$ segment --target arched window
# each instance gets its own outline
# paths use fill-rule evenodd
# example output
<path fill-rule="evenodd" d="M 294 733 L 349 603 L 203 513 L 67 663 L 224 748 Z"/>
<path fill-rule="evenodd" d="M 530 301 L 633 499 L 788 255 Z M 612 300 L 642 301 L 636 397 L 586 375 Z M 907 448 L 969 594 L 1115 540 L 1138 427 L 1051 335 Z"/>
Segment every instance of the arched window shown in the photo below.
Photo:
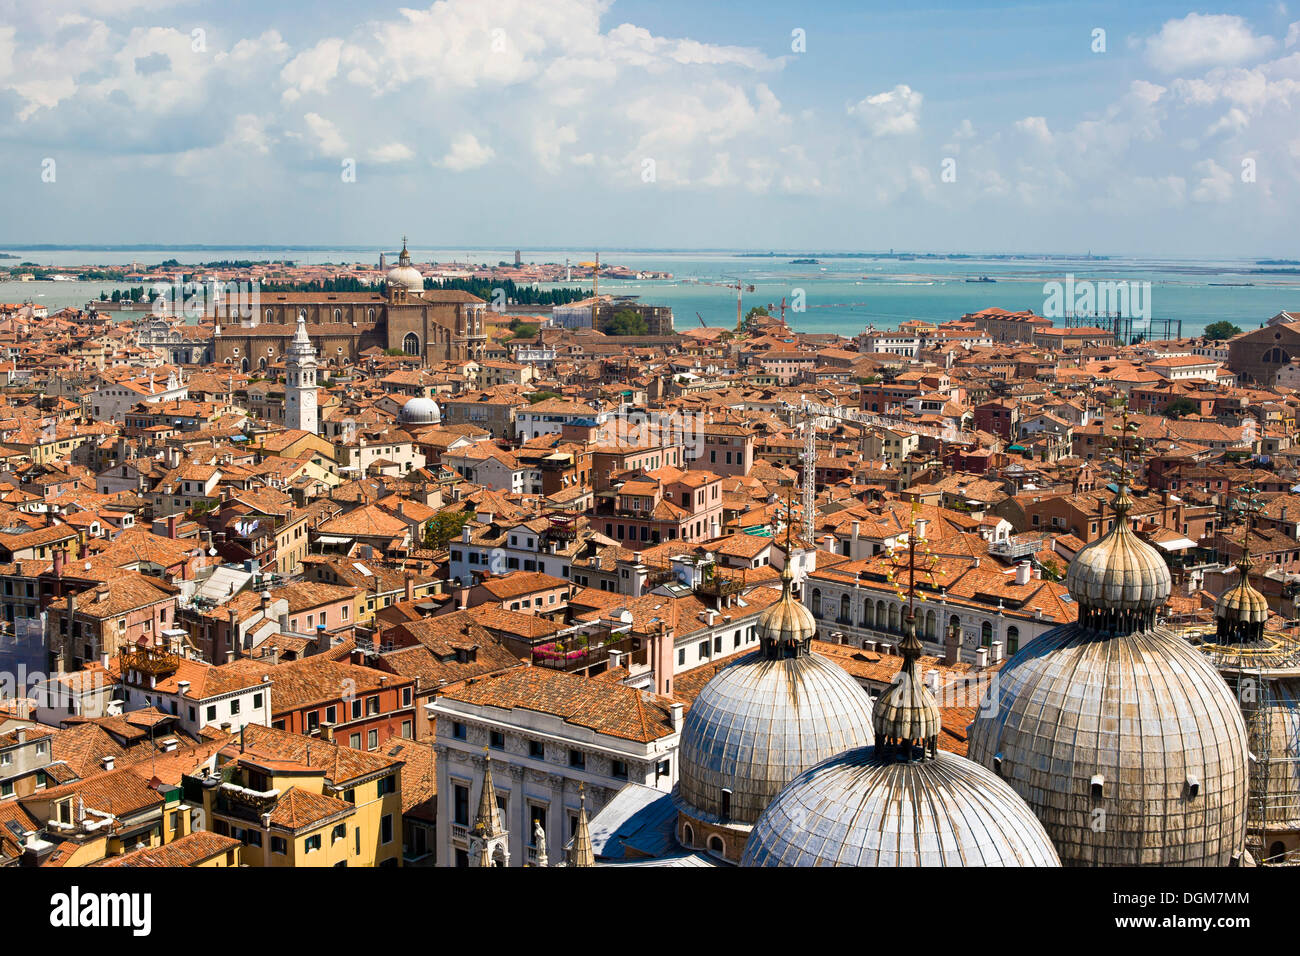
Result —
<path fill-rule="evenodd" d="M 724 844 L 721 838 L 716 835 L 714 835 L 709 838 L 708 847 L 711 852 L 721 855 L 724 853 Z"/>
<path fill-rule="evenodd" d="M 241 372 L 247 372 L 249 368 L 248 358 L 244 357 L 240 362 L 240 368 Z"/>
<path fill-rule="evenodd" d="M 1262 358 L 1263 363 L 1276 364 L 1288 364 L 1290 361 L 1290 355 L 1285 349 L 1278 347 L 1274 347 L 1267 351 Z"/>
<path fill-rule="evenodd" d="M 952 615 L 948 625 L 950 630 L 956 628 L 960 635 L 961 623 L 958 615 Z"/>
<path fill-rule="evenodd" d="M 1010 655 L 1015 654 L 1019 648 L 1019 634 L 1018 627 L 1014 626 L 1010 626 L 1007 630 L 1006 640 L 1007 648 L 1007 653 Z"/>
<path fill-rule="evenodd" d="M 933 640 L 937 640 L 938 635 L 937 631 L 938 621 L 936 613 L 933 609 L 926 610 L 924 632 L 927 638 Z"/>
<path fill-rule="evenodd" d="M 267 359 L 264 357 L 258 359 L 259 365 L 259 369 L 265 369 L 267 365 Z"/>
<path fill-rule="evenodd" d="M 885 604 L 883 600 L 876 601 L 874 627 L 879 630 L 885 630 L 887 626 L 887 614 Z"/>
<path fill-rule="evenodd" d="M 840 603 L 840 610 L 839 623 L 850 624 L 852 623 L 851 619 L 850 602 L 848 595 L 842 595 Z"/>
<path fill-rule="evenodd" d="M 981 646 L 988 647 L 991 645 L 993 636 L 993 627 L 992 623 L 988 621 L 984 621 L 981 626 Z"/>
<path fill-rule="evenodd" d="M 812 609 L 814 616 L 821 617 L 821 593 L 819 588 L 814 588 L 811 593 Z"/>
<path fill-rule="evenodd" d="M 368 321 L 373 321 L 375 316 L 375 310 L 372 308 L 367 310 L 367 317 Z"/>
<path fill-rule="evenodd" d="M 409 355 L 418 355 L 420 351 L 419 337 L 413 332 L 406 334 L 403 340 L 403 351 Z"/>
<path fill-rule="evenodd" d="M 273 313 L 269 308 L 265 310 L 264 315 L 265 321 L 268 323 L 272 321 Z"/>
<path fill-rule="evenodd" d="M 896 633 L 900 631 L 900 611 L 899 606 L 895 604 L 891 604 L 889 608 L 889 630 Z"/>
<path fill-rule="evenodd" d="M 871 627 L 874 616 L 874 604 L 868 599 L 862 604 L 861 613 L 860 626 L 865 627 Z"/>
<path fill-rule="evenodd" d="M 694 845 L 694 834 L 692 826 L 689 824 L 684 824 L 683 831 L 683 839 L 685 844 L 689 847 Z"/>
<path fill-rule="evenodd" d="M 333 313 L 334 322 L 338 323 L 342 321 L 342 316 L 341 309 L 336 308 Z"/>

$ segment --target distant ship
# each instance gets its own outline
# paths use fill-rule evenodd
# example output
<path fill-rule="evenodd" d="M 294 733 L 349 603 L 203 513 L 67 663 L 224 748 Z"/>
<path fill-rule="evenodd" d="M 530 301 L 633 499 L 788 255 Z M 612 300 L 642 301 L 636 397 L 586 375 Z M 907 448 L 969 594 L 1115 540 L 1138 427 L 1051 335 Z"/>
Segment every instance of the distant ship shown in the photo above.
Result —
<path fill-rule="evenodd" d="M 969 283 L 994 283 L 998 281 L 986 275 L 982 275 L 977 278 L 967 278 L 965 281 Z"/>
<path fill-rule="evenodd" d="M 815 258 L 798 258 L 790 260 L 789 264 L 820 264 L 819 260 Z"/>

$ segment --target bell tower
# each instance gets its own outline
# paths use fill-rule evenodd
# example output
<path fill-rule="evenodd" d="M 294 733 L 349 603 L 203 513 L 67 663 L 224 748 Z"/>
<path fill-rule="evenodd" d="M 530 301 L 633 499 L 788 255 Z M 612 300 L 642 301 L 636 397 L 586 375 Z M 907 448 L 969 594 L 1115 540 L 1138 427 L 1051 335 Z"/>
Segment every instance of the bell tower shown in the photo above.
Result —
<path fill-rule="evenodd" d="M 296 332 L 286 351 L 285 423 L 288 428 L 303 430 L 314 434 L 318 431 L 317 370 L 316 351 L 306 331 L 305 317 L 299 314 Z"/>

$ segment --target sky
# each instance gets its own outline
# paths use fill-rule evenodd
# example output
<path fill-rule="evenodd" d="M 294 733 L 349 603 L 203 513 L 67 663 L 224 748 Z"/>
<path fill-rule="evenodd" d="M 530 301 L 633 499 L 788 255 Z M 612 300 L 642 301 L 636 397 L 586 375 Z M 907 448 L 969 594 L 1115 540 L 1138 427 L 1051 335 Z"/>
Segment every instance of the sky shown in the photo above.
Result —
<path fill-rule="evenodd" d="M 404 233 L 422 248 L 860 250 L 1073 253 L 1183 257 L 1300 257 L 1300 0 L 1196 8 L 1168 3 L 780 3 L 767 0 L 443 0 L 426 6 L 352 0 L 0 0 L 0 243 L 204 243 L 393 246 Z"/>

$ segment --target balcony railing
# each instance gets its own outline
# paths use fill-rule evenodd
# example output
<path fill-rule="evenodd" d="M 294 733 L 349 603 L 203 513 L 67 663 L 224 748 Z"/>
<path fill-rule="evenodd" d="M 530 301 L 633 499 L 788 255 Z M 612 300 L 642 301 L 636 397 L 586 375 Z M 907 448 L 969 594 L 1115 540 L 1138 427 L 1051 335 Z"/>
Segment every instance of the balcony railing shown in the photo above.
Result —
<path fill-rule="evenodd" d="M 177 672 L 181 659 L 179 654 L 156 647 L 146 647 L 122 655 L 121 665 L 124 672 L 134 671 L 156 677 Z"/>
<path fill-rule="evenodd" d="M 631 636 L 609 641 L 599 634 L 586 636 L 581 635 L 542 644 L 532 648 L 533 665 L 568 672 L 581 671 L 607 662 L 611 651 L 622 651 L 634 657 L 645 650 L 635 651 L 636 641 Z"/>

